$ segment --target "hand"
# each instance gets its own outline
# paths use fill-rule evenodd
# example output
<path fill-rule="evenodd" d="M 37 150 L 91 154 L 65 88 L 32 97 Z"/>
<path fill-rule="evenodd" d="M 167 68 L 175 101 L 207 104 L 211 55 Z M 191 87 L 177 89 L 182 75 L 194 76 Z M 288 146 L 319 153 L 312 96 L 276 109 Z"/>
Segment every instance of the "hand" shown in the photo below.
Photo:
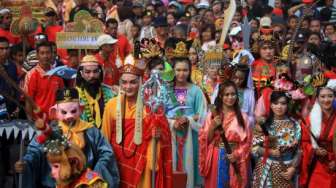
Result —
<path fill-rule="evenodd" d="M 161 134 L 161 129 L 157 127 L 156 127 L 152 129 L 152 137 L 158 139 L 160 138 Z"/>
<path fill-rule="evenodd" d="M 187 118 L 183 117 L 178 117 L 180 118 L 176 118 L 174 125 L 174 128 L 178 130 L 182 130 L 186 128 L 186 127 L 189 123 L 189 120 Z"/>
<path fill-rule="evenodd" d="M 215 116 L 212 121 L 212 125 L 211 125 L 214 131 L 218 126 L 221 126 L 222 122 L 222 120 L 220 116 Z"/>
<path fill-rule="evenodd" d="M 262 117 L 257 117 L 256 120 L 259 125 L 261 125 L 265 123 L 266 119 L 265 117 L 261 116 Z"/>
<path fill-rule="evenodd" d="M 335 161 L 331 161 L 331 163 L 330 161 L 328 165 L 330 170 L 332 171 L 336 171 L 336 162 Z"/>
<path fill-rule="evenodd" d="M 232 152 L 231 154 L 227 154 L 227 157 L 230 162 L 233 163 L 237 161 L 237 159 Z"/>
<path fill-rule="evenodd" d="M 112 87 L 111 85 L 111 90 L 115 93 L 119 93 L 119 86 L 117 85 L 113 85 Z"/>
<path fill-rule="evenodd" d="M 283 178 L 289 181 L 290 180 L 291 180 L 295 172 L 295 168 L 293 167 L 288 167 L 286 172 L 282 172 L 281 174 Z"/>
<path fill-rule="evenodd" d="M 26 163 L 24 161 L 20 161 L 20 160 L 16 162 L 14 166 L 15 172 L 18 173 L 23 173 L 23 172 L 25 168 Z"/>
<path fill-rule="evenodd" d="M 317 148 L 315 151 L 315 153 L 317 156 L 321 156 L 322 157 L 327 155 L 328 154 L 327 150 L 326 150 L 323 148 L 319 148 L 321 147 Z"/>
<path fill-rule="evenodd" d="M 281 154 L 279 149 L 270 149 L 270 155 L 274 157 L 280 157 Z"/>

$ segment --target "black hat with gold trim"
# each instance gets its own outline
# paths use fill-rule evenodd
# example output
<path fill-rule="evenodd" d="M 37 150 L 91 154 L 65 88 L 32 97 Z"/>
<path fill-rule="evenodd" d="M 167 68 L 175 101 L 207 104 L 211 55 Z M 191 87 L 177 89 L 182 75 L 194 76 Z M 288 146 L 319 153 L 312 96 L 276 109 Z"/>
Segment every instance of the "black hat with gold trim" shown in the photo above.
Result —
<path fill-rule="evenodd" d="M 75 88 L 66 88 L 62 89 L 58 89 L 56 93 L 56 103 L 73 102 L 77 102 L 79 101 L 79 97 L 78 92 Z"/>

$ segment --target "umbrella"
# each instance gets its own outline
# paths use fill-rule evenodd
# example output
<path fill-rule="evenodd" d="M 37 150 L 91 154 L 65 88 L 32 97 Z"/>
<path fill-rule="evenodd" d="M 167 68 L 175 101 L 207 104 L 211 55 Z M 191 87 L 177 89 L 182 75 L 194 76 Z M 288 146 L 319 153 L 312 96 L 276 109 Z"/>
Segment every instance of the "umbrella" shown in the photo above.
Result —
<path fill-rule="evenodd" d="M 50 75 L 48 76 L 55 75 L 61 77 L 65 79 L 74 79 L 76 76 L 77 70 L 69 67 L 67 66 L 59 66 L 57 67 L 52 69 L 47 72 L 46 75 Z"/>

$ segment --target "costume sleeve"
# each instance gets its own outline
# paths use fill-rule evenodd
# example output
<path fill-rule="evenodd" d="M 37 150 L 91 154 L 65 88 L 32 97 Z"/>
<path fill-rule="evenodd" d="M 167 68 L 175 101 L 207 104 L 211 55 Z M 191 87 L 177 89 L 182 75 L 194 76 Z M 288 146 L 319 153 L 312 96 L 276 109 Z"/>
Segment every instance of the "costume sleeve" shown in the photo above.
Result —
<path fill-rule="evenodd" d="M 199 117 L 197 121 L 194 121 L 193 117 L 191 116 L 188 117 L 191 127 L 193 130 L 198 132 L 199 129 L 202 125 L 206 117 L 206 113 L 207 109 L 206 100 L 204 95 L 202 91 L 198 86 L 193 86 L 197 89 L 191 91 L 196 93 L 193 95 L 194 99 L 188 99 L 190 100 L 194 100 L 193 107 L 195 114 L 193 115 L 198 115 L 198 117 Z"/>
<path fill-rule="evenodd" d="M 120 178 L 116 161 L 115 156 L 110 145 L 104 137 L 97 128 L 90 128 L 87 132 L 88 139 L 86 144 L 90 144 L 92 148 L 92 153 L 87 153 L 87 159 L 88 163 L 93 163 L 92 167 L 94 171 L 100 174 L 103 178 L 109 184 L 109 188 L 117 188 L 119 185 Z M 87 143 L 90 142 L 92 143 Z"/>
<path fill-rule="evenodd" d="M 252 132 L 249 123 L 248 116 L 244 114 L 243 116 L 245 124 L 245 130 L 244 130 L 246 133 L 246 138 L 239 143 L 239 147 L 233 151 L 233 153 L 235 156 L 235 157 L 239 158 L 240 161 L 244 161 L 248 159 L 249 157 L 250 150 L 251 146 L 252 138 Z"/>
<path fill-rule="evenodd" d="M 212 161 L 212 157 L 214 150 L 214 145 L 208 139 L 208 135 L 209 127 L 211 124 L 211 113 L 209 113 L 206 119 L 204 126 L 200 129 L 199 136 L 199 164 L 200 174 L 205 177 L 208 175 L 211 168 Z"/>
<path fill-rule="evenodd" d="M 23 158 L 24 162 L 26 163 L 25 168 L 23 174 L 23 184 L 25 188 L 34 188 L 38 187 L 42 185 L 45 187 L 52 187 L 56 186 L 54 181 L 50 176 L 50 168 L 45 156 L 42 150 L 41 151 L 41 146 L 36 142 L 35 137 L 28 146 L 26 152 L 25 156 Z"/>
<path fill-rule="evenodd" d="M 302 154 L 301 161 L 300 178 L 299 180 L 300 186 L 303 186 L 307 185 L 308 177 L 308 172 L 309 166 L 311 162 L 314 151 L 314 150 L 311 143 L 311 138 L 309 130 L 310 124 L 309 118 L 307 118 L 306 121 L 307 124 L 301 123 L 301 129 L 302 133 L 301 142 L 300 147 L 301 145 Z"/>
<path fill-rule="evenodd" d="M 112 121 L 114 120 L 112 120 L 110 107 L 112 102 L 111 103 L 111 99 L 106 105 L 104 111 L 103 117 L 102 126 L 101 130 L 103 135 L 109 142 L 110 143 L 112 142 L 111 133 L 112 129 L 111 131 Z"/>

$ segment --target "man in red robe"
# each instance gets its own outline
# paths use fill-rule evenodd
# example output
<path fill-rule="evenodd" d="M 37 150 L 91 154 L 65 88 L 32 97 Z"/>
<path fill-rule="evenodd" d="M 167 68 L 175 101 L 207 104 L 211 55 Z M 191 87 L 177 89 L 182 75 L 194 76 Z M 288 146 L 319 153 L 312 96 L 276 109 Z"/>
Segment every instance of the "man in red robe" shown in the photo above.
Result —
<path fill-rule="evenodd" d="M 111 144 L 115 153 L 118 164 L 120 175 L 120 188 L 130 188 L 141 187 L 145 188 L 152 187 L 151 182 L 151 176 L 155 170 L 155 187 L 160 188 L 168 188 L 172 187 L 171 135 L 170 135 L 168 123 L 163 113 L 161 115 L 149 113 L 148 110 L 143 109 L 142 99 L 139 90 L 141 83 L 142 72 L 133 65 L 128 64 L 128 62 L 134 62 L 133 56 L 129 55 L 125 60 L 125 64 L 121 69 L 121 73 L 120 84 L 121 90 L 118 96 L 110 100 L 105 109 L 103 119 L 102 132 Z M 156 152 L 153 150 L 154 142 L 154 138 L 157 139 Z"/>

